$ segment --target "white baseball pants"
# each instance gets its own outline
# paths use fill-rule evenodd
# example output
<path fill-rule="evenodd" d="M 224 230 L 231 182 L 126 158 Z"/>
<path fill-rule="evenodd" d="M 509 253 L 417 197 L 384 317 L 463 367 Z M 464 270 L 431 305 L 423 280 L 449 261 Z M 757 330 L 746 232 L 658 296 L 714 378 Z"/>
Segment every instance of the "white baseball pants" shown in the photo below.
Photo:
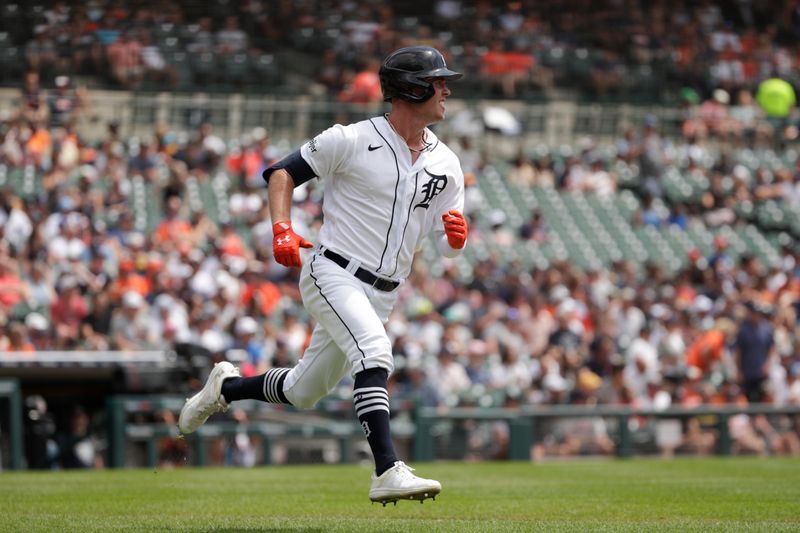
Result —
<path fill-rule="evenodd" d="M 286 376 L 282 389 L 287 399 L 297 408 L 309 408 L 329 393 L 349 371 L 352 375 L 370 368 L 384 368 L 391 374 L 394 367 L 390 341 L 384 326 L 396 301 L 398 291 L 386 292 L 373 288 L 356 278 L 350 273 L 359 266 L 351 263 L 347 270 L 328 259 L 317 248 L 311 258 L 302 267 L 299 286 L 305 307 L 316 321 L 309 346 L 298 363 Z"/>

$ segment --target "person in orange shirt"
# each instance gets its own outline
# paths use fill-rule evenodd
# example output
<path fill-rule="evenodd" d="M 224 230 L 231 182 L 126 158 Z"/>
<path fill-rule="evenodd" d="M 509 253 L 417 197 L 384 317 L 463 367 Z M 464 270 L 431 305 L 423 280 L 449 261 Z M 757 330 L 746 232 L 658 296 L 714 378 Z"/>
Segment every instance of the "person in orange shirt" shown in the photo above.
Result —
<path fill-rule="evenodd" d="M 714 363 L 722 360 L 726 347 L 730 343 L 735 332 L 735 325 L 730 319 L 724 318 L 717 319 L 717 320 L 712 328 L 698 336 L 688 349 L 686 357 L 688 367 L 697 369 L 690 372 L 696 373 L 699 371 L 698 377 L 701 378 L 711 371 Z"/>
<path fill-rule="evenodd" d="M 338 96 L 339 101 L 343 102 L 360 103 L 370 103 L 382 101 L 383 97 L 378 71 L 380 63 L 377 59 L 369 59 L 363 68 L 355 75 L 347 86 L 342 90 Z"/>
<path fill-rule="evenodd" d="M 27 296 L 27 286 L 16 273 L 13 264 L 10 260 L 2 259 L 0 262 L 0 314 L 4 314 L 9 312 Z"/>
<path fill-rule="evenodd" d="M 255 316 L 269 316 L 276 306 L 281 296 L 280 290 L 275 284 L 264 278 L 262 274 L 264 268 L 257 262 L 251 261 L 245 276 L 246 284 L 241 295 L 241 303 Z"/>
<path fill-rule="evenodd" d="M 221 226 L 221 234 L 217 240 L 219 251 L 225 256 L 245 257 L 247 253 L 247 248 L 241 236 L 236 231 L 232 224 L 228 223 L 223 223 Z"/>
<path fill-rule="evenodd" d="M 113 283 L 111 291 L 114 300 L 119 302 L 124 294 L 129 291 L 133 291 L 138 293 L 145 298 L 151 290 L 151 282 L 145 277 L 135 271 L 135 264 L 132 259 L 126 258 L 119 263 L 119 276 Z"/>
<path fill-rule="evenodd" d="M 489 81 L 493 88 L 499 88 L 503 97 L 517 97 L 519 89 L 525 81 L 529 79 L 535 62 L 532 55 L 525 53 L 505 50 L 501 42 L 495 41 L 490 44 L 490 48 L 482 57 L 482 76 Z"/>
<path fill-rule="evenodd" d="M 52 151 L 52 142 L 50 134 L 43 122 L 39 122 L 31 126 L 32 133 L 26 145 L 26 151 L 30 159 L 37 167 L 41 168 L 43 162 L 50 158 Z"/>
<path fill-rule="evenodd" d="M 13 352 L 35 352 L 35 347 L 27 340 L 26 329 L 24 325 L 18 322 L 14 322 L 9 325 L 8 330 L 8 336 L 9 344 L 6 350 Z"/>
<path fill-rule="evenodd" d="M 160 222 L 155 231 L 153 238 L 156 245 L 160 245 L 171 242 L 177 242 L 191 235 L 193 229 L 190 222 L 181 217 L 180 213 L 182 205 L 182 200 L 180 196 L 176 195 L 169 195 L 166 201 L 165 212 L 165 218 Z"/>

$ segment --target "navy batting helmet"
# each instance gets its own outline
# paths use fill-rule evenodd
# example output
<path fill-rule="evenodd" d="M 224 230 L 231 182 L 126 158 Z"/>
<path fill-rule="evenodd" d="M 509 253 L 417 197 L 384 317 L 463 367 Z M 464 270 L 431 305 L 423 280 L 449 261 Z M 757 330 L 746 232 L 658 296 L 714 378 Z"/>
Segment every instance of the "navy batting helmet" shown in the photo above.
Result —
<path fill-rule="evenodd" d="M 461 78 L 462 74 L 448 69 L 442 54 L 434 48 L 425 46 L 413 46 L 398 49 L 387 57 L 380 69 L 379 74 L 384 101 L 390 101 L 396 97 L 416 103 L 425 102 L 435 94 L 435 90 L 429 79 L 434 78 L 445 78 L 453 81 Z"/>

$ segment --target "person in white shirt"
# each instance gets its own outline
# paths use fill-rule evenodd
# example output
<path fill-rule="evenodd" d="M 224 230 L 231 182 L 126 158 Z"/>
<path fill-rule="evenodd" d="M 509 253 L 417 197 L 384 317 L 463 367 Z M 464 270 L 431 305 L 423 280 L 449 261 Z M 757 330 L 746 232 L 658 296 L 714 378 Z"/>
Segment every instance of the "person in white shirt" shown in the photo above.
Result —
<path fill-rule="evenodd" d="M 464 215 L 464 176 L 457 156 L 427 127 L 444 119 L 446 99 L 451 93 L 447 83 L 462 76 L 448 68 L 440 51 L 426 46 L 413 46 L 394 51 L 384 60 L 379 73 L 384 100 L 392 103 L 390 113 L 345 126 L 336 124 L 304 144 L 301 148 L 265 170 L 273 228 L 273 250 L 276 261 L 287 267 L 302 267 L 299 284 L 305 307 L 317 323 L 302 359 L 292 368 L 274 368 L 255 378 L 239 378 L 237 369 L 225 361 L 216 365 L 203 390 L 186 402 L 178 423 L 184 434 L 196 430 L 212 412 L 227 408 L 230 402 L 246 398 L 310 409 L 348 373 L 354 377 L 354 408 L 372 450 L 376 467 L 368 497 L 384 504 L 402 499 L 421 500 L 435 497 L 441 490 L 440 482 L 417 477 L 397 456 L 392 443 L 389 425 L 388 377 L 394 368 L 390 339 L 384 327 L 398 296 L 397 289 L 410 273 L 414 256 L 426 237 L 431 237 L 443 256 L 453 258 L 466 244 L 468 230 Z M 291 220 L 293 188 L 317 176 L 324 183 L 323 220 L 317 247 L 295 232 Z M 314 248 L 310 258 L 301 263 L 300 248 Z"/>

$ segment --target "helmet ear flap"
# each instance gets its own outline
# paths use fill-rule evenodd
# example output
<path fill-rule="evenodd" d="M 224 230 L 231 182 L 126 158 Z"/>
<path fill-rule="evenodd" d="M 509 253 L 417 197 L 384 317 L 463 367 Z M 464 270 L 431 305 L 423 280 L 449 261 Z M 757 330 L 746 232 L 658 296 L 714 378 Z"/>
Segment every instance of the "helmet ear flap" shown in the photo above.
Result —
<path fill-rule="evenodd" d="M 432 97 L 435 92 L 433 85 L 413 72 L 409 72 L 384 65 L 381 69 L 379 75 L 384 96 L 384 101 L 390 101 L 395 97 L 416 103 L 420 103 L 425 101 Z"/>

